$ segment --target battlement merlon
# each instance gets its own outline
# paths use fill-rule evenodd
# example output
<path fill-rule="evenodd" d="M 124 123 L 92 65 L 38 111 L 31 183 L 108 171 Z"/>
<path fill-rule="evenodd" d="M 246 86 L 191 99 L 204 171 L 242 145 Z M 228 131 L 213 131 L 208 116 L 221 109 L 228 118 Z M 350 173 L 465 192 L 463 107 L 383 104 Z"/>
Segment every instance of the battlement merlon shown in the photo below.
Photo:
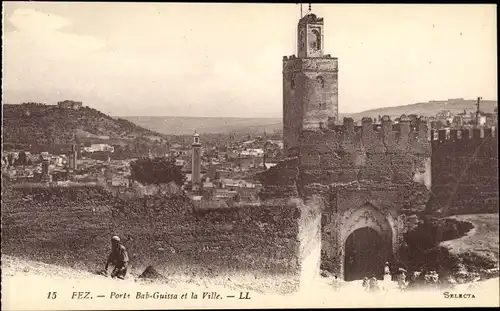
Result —
<path fill-rule="evenodd" d="M 439 144 L 452 142 L 467 143 L 480 143 L 484 140 L 491 140 L 497 143 L 498 132 L 498 128 L 494 127 L 481 128 L 461 129 L 431 129 L 431 138 L 433 146 L 439 145 Z"/>
<path fill-rule="evenodd" d="M 302 150 L 315 150 L 315 152 L 329 152 L 354 147 L 376 153 L 395 152 L 401 151 L 419 154 L 430 154 L 430 137 L 426 121 L 421 119 L 411 121 L 407 116 L 403 115 L 398 123 L 395 123 L 387 116 L 382 117 L 381 123 L 375 124 L 372 118 L 362 118 L 362 126 L 355 125 L 352 118 L 344 118 L 342 125 L 336 125 L 332 128 L 326 129 L 308 129 L 301 132 L 299 145 Z"/>
<path fill-rule="evenodd" d="M 338 58 L 332 57 L 328 55 L 322 57 L 312 58 L 297 58 L 293 55 L 288 57 L 286 56 L 283 57 L 283 73 L 298 72 L 338 72 Z"/>
<path fill-rule="evenodd" d="M 334 59 L 338 60 L 338 58 L 336 57 L 332 57 L 331 54 L 326 54 L 320 57 L 308 57 L 311 59 Z M 283 56 L 283 61 L 293 60 L 294 59 L 298 59 L 298 57 L 294 54 L 295 55 Z"/>

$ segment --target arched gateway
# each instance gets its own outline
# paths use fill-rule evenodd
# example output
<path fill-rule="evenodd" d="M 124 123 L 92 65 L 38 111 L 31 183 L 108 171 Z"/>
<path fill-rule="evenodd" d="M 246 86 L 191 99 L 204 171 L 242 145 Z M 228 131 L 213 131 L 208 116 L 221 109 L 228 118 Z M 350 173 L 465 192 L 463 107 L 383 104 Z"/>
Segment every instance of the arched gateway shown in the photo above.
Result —
<path fill-rule="evenodd" d="M 344 280 L 349 281 L 362 279 L 364 277 L 370 277 L 374 275 L 378 277 L 382 275 L 384 263 L 387 261 L 391 254 L 387 250 L 387 244 L 376 230 L 368 227 L 364 227 L 356 230 L 350 234 L 346 241 L 345 247 L 344 270 Z"/>
<path fill-rule="evenodd" d="M 392 260 L 394 240 L 394 222 L 390 214 L 385 213 L 370 203 L 366 203 L 361 207 L 346 211 L 341 215 L 340 219 L 341 251 L 341 272 L 345 281 L 351 281 L 373 276 L 381 277 L 383 274 L 384 262 Z"/>

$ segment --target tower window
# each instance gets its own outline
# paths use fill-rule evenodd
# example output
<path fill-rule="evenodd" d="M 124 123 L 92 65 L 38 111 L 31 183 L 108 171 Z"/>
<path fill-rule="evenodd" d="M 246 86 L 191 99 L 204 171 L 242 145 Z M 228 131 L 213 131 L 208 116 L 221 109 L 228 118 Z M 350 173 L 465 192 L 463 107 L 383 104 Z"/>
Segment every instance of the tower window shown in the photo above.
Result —
<path fill-rule="evenodd" d="M 322 129 L 324 128 L 324 122 L 319 122 L 319 128 Z"/>
<path fill-rule="evenodd" d="M 313 50 L 317 50 L 321 49 L 321 35 L 319 31 L 320 30 L 314 29 L 311 31 L 310 42 L 311 47 Z"/>
<path fill-rule="evenodd" d="M 295 87 L 295 76 L 292 76 L 291 79 L 291 83 L 290 81 L 291 87 L 293 90 Z"/>
<path fill-rule="evenodd" d="M 300 32 L 299 37 L 299 41 L 301 50 L 303 50 L 305 47 L 305 32 L 303 28 Z"/>
<path fill-rule="evenodd" d="M 316 79 L 319 84 L 320 84 L 321 88 L 324 88 L 325 84 L 324 78 L 322 76 L 318 76 L 317 79 Z"/>

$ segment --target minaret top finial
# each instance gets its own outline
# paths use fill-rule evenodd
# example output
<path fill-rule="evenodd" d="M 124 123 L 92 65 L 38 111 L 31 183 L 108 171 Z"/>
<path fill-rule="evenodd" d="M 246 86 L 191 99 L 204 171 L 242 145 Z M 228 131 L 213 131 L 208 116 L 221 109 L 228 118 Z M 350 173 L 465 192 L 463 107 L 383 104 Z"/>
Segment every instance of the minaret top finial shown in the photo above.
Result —
<path fill-rule="evenodd" d="M 309 14 L 312 10 L 312 6 L 310 2 L 309 4 L 309 8 L 308 6 L 309 12 Z"/>

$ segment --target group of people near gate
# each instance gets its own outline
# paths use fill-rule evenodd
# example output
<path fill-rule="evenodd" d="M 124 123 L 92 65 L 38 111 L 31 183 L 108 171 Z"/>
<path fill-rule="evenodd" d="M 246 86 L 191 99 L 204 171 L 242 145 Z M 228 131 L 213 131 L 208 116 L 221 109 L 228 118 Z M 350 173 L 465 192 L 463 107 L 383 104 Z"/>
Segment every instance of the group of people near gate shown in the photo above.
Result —
<path fill-rule="evenodd" d="M 393 276 L 388 262 L 386 262 L 384 268 L 384 277 L 383 281 L 378 280 L 374 274 L 371 278 L 365 277 L 362 284 L 363 288 L 367 291 L 374 292 L 382 290 L 388 290 L 395 287 L 402 291 L 411 288 L 419 287 L 423 286 L 428 287 L 438 287 L 440 284 L 439 275 L 435 270 L 425 271 L 415 271 L 408 280 L 407 270 L 403 268 L 398 268 L 397 272 Z M 396 286 L 393 286 L 395 282 Z"/>

